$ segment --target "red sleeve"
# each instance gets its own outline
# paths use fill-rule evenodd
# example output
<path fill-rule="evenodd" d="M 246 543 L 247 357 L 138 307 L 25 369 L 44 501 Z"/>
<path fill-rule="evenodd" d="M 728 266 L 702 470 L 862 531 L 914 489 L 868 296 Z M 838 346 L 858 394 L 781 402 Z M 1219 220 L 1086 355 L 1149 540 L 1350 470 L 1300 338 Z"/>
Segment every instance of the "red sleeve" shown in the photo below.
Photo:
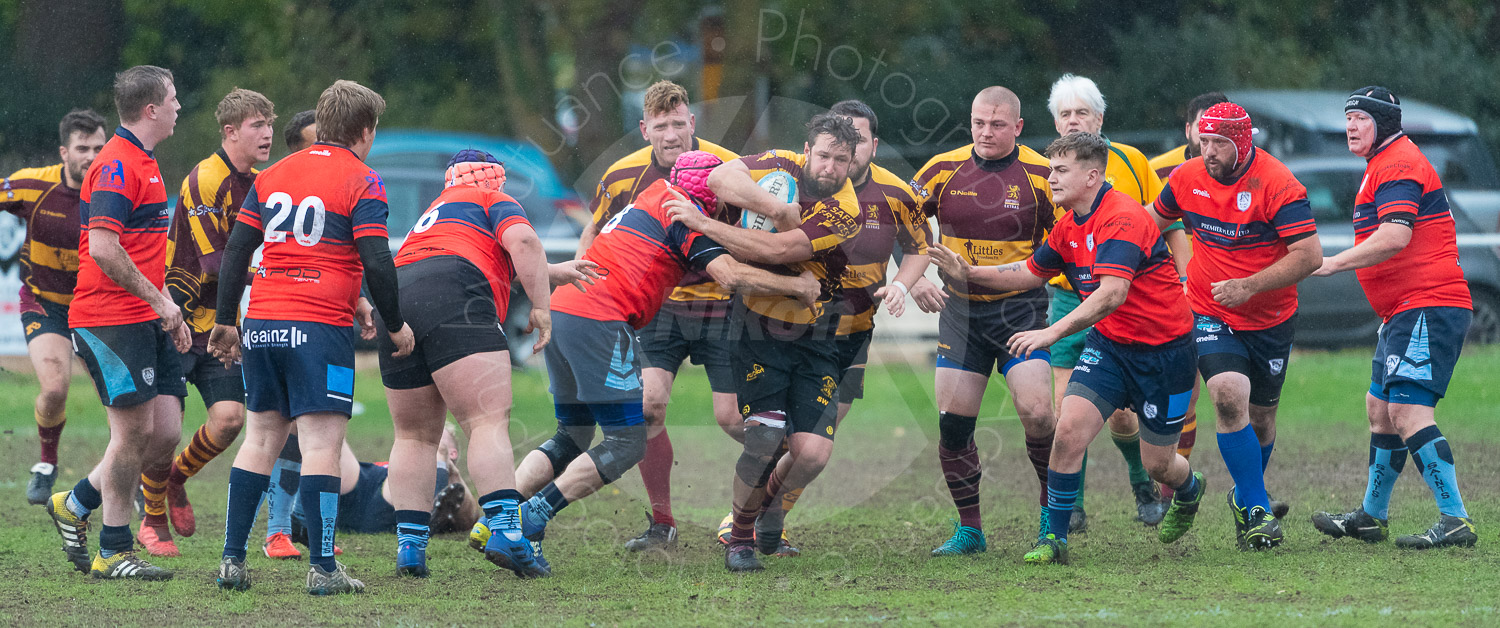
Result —
<path fill-rule="evenodd" d="M 388 237 L 387 220 L 389 211 L 383 182 L 375 171 L 371 170 L 366 177 L 367 184 L 350 215 L 353 228 L 353 237 L 357 239 L 363 237 Z"/>
<path fill-rule="evenodd" d="M 1099 228 L 1094 237 L 1095 257 L 1093 272 L 1095 276 L 1114 276 L 1132 281 L 1140 267 L 1147 259 L 1156 239 L 1160 237 L 1160 232 L 1150 233 L 1146 230 L 1147 217 L 1124 214 L 1112 217 Z M 1155 229 L 1154 220 L 1150 228 Z"/>
<path fill-rule="evenodd" d="M 1164 218 L 1173 219 L 1180 219 L 1183 213 L 1175 198 L 1174 187 L 1179 178 L 1174 176 L 1173 178 L 1168 179 L 1161 192 L 1152 203 L 1152 206 L 1156 212 Z"/>
<path fill-rule="evenodd" d="M 1069 250 L 1061 245 L 1061 229 L 1054 228 L 1048 235 L 1046 239 L 1027 260 L 1027 269 L 1036 276 L 1049 279 L 1062 273 L 1067 262 L 1063 252 Z"/>

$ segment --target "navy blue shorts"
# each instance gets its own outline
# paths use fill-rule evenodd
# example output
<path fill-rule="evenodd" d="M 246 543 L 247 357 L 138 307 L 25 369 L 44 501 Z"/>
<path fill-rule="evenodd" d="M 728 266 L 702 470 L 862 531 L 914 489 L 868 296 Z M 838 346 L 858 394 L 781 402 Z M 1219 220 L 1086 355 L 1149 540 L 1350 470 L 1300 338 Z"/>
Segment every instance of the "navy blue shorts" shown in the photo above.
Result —
<path fill-rule="evenodd" d="M 1014 366 L 1026 360 L 1050 360 L 1050 354 L 1048 350 L 1034 351 L 1029 357 L 1013 356 L 1008 352 L 1007 343 L 1015 333 L 1046 328 L 1049 298 L 1045 289 L 1040 288 L 991 302 L 972 301 L 951 294 L 939 318 L 937 367 L 958 369 L 987 375 L 998 369 L 1003 376 Z"/>
<path fill-rule="evenodd" d="M 1184 418 L 1190 406 L 1195 378 L 1196 350 L 1190 334 L 1158 346 L 1120 344 L 1110 340 L 1094 329 L 1089 329 L 1083 350 L 1071 376 L 1065 395 L 1080 397 L 1094 404 L 1103 418 L 1108 418 L 1115 410 L 1129 408 L 1136 412 L 1140 421 L 1142 440 L 1154 445 L 1176 447 Z"/>
<path fill-rule="evenodd" d="M 187 393 L 180 357 L 169 334 L 162 329 L 158 320 L 123 325 L 73 328 L 72 335 L 74 351 L 83 360 L 103 404 L 108 407 L 130 407 L 149 401 L 162 394 L 185 398 Z"/>
<path fill-rule="evenodd" d="M 243 355 L 242 368 L 246 392 L 247 409 L 252 412 L 280 411 L 288 420 L 313 412 L 332 412 L 351 415 L 354 378 L 354 327 L 309 322 L 256 320 L 248 318 L 244 320 L 241 342 Z"/>
<path fill-rule="evenodd" d="M 1372 366 L 1371 395 L 1391 403 L 1433 406 L 1444 396 L 1461 351 L 1472 317 L 1472 310 L 1454 307 L 1430 307 L 1408 310 L 1395 314 L 1380 327 Z"/>
<path fill-rule="evenodd" d="M 1278 405 L 1295 330 L 1295 315 L 1280 324 L 1261 330 L 1234 330 L 1220 318 L 1195 313 L 1194 339 L 1198 357 L 1197 366 L 1205 382 L 1217 375 L 1228 372 L 1239 373 L 1248 377 L 1251 385 L 1249 403 L 1269 408 Z"/>
<path fill-rule="evenodd" d="M 550 381 L 550 389 L 556 404 L 599 404 L 642 403 L 643 391 L 641 380 L 641 351 L 634 329 L 624 321 L 599 321 L 562 312 L 552 311 L 552 340 L 543 350 Z"/>

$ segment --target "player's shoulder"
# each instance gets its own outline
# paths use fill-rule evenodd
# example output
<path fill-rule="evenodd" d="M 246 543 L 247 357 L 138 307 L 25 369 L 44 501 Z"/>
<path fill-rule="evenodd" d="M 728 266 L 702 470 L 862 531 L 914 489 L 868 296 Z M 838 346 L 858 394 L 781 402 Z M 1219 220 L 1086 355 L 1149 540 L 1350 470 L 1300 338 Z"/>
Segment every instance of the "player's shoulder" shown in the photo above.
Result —
<path fill-rule="evenodd" d="M 1018 152 L 1017 162 L 1028 174 L 1039 176 L 1044 180 L 1050 175 L 1050 161 L 1047 157 L 1028 147 L 1023 145 L 1018 145 Z"/>
<path fill-rule="evenodd" d="M 729 161 L 741 157 L 737 153 L 715 143 L 701 138 L 695 137 L 697 144 L 697 149 L 708 152 L 717 156 L 724 161 Z"/>
<path fill-rule="evenodd" d="M 1132 162 L 1148 162 L 1149 160 L 1145 157 L 1144 153 L 1134 146 L 1120 142 L 1110 141 L 1110 146 L 1117 150 Z"/>
<path fill-rule="evenodd" d="M 1167 181 L 1167 186 L 1173 188 L 1179 197 L 1185 186 L 1201 185 L 1203 180 L 1208 177 L 1206 167 L 1201 156 L 1184 161 L 1174 170 L 1171 177 Z"/>
<path fill-rule="evenodd" d="M 190 181 L 196 178 L 201 189 L 216 190 L 219 186 L 232 172 L 231 167 L 217 152 L 195 164 L 185 179 Z"/>
<path fill-rule="evenodd" d="M 917 177 L 919 179 L 929 179 L 938 172 L 955 170 L 964 163 L 971 159 L 973 152 L 973 143 L 932 156 L 919 171 Z"/>
<path fill-rule="evenodd" d="M 647 145 L 620 158 L 608 166 L 603 177 L 604 180 L 617 179 L 626 171 L 633 171 L 637 173 L 642 169 L 652 165 L 652 147 Z"/>
<path fill-rule="evenodd" d="M 40 184 L 49 186 L 61 182 L 63 174 L 63 164 L 59 163 L 49 166 L 23 168 L 16 171 L 6 178 L 6 183 L 13 187 L 20 187 L 32 184 Z"/>
<path fill-rule="evenodd" d="M 1380 151 L 1368 162 L 1367 172 L 1373 182 L 1377 184 L 1406 179 L 1420 182 L 1429 177 L 1437 180 L 1437 174 L 1430 162 L 1410 138 L 1403 136 Z"/>
<path fill-rule="evenodd" d="M 1293 195 L 1305 195 L 1305 188 L 1287 166 L 1268 152 L 1257 148 L 1256 160 L 1251 168 L 1257 171 L 1254 175 L 1261 179 L 1261 186 L 1270 192 L 1273 197 L 1280 197 L 1289 193 Z"/>
<path fill-rule="evenodd" d="M 1167 168 L 1175 167 L 1186 161 L 1186 146 L 1185 144 L 1149 159 L 1148 163 L 1150 168 L 1157 171 Z"/>
<path fill-rule="evenodd" d="M 871 164 L 870 171 L 871 183 L 879 187 L 884 194 L 893 196 L 909 201 L 913 195 L 909 182 L 888 169 L 876 164 Z"/>

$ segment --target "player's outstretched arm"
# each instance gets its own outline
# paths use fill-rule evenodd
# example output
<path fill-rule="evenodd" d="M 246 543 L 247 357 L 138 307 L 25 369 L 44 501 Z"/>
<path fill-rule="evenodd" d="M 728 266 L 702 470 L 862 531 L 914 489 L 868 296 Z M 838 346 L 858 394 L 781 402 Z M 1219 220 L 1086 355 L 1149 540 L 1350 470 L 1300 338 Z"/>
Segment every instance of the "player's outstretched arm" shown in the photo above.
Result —
<path fill-rule="evenodd" d="M 798 228 L 782 232 L 771 232 L 747 229 L 731 226 L 711 219 L 691 203 L 673 191 L 675 199 L 666 201 L 663 205 L 672 221 L 681 223 L 691 229 L 707 236 L 721 245 L 739 260 L 771 264 L 784 264 L 810 260 L 814 254 L 812 243 L 807 234 Z"/>
<path fill-rule="evenodd" d="M 531 225 L 519 224 L 506 228 L 501 237 L 501 244 L 512 260 L 516 276 L 531 303 L 529 331 L 535 331 L 538 335 L 533 351 L 540 351 L 550 341 L 551 331 L 550 308 L 550 278 L 546 255 L 537 235 Z"/>
<path fill-rule="evenodd" d="M 1034 274 L 1027 269 L 1025 261 L 997 266 L 978 267 L 970 265 L 960 256 L 941 244 L 937 244 L 929 248 L 929 256 L 942 272 L 956 280 L 968 282 L 999 290 L 1010 291 L 1030 290 L 1044 286 L 1047 280 Z"/>
<path fill-rule="evenodd" d="M 904 312 L 906 298 L 910 291 L 910 287 L 922 278 L 932 260 L 929 256 L 918 254 L 905 254 L 899 266 L 895 279 L 875 292 L 874 296 L 881 299 L 890 314 L 899 318 Z"/>
<path fill-rule="evenodd" d="M 793 297 L 810 307 L 821 294 L 821 286 L 814 275 L 808 270 L 797 276 L 778 275 L 737 261 L 729 255 L 720 255 L 707 264 L 706 271 L 723 287 L 742 294 L 764 296 L 773 295 L 777 296 L 782 295 Z"/>
<path fill-rule="evenodd" d="M 736 159 L 725 162 L 717 167 L 711 172 L 707 182 L 709 187 L 717 196 L 720 201 L 768 216 L 778 230 L 787 231 L 797 228 L 800 217 L 800 206 L 794 203 L 783 203 L 769 192 L 761 188 L 753 178 L 750 169 L 743 161 Z"/>
<path fill-rule="evenodd" d="M 1014 334 L 1007 345 L 1012 355 L 1028 356 L 1031 352 L 1049 347 L 1061 339 L 1092 326 L 1120 307 L 1126 299 L 1131 281 L 1116 276 L 1102 275 L 1099 288 L 1089 295 L 1078 307 L 1054 324 L 1046 328 Z"/>
<path fill-rule="evenodd" d="M 1413 233 L 1411 226 L 1393 222 L 1387 222 L 1382 224 L 1367 239 L 1351 248 L 1329 257 L 1322 258 L 1320 267 L 1311 274 L 1318 276 L 1327 276 L 1346 271 L 1362 269 L 1384 262 L 1397 254 L 1410 243 Z"/>
<path fill-rule="evenodd" d="M 1319 268 L 1323 262 L 1321 245 L 1318 236 L 1314 233 L 1288 245 L 1288 254 L 1250 277 L 1220 281 L 1212 284 L 1212 294 L 1215 300 L 1226 307 L 1238 307 L 1258 293 L 1283 288 L 1294 284 L 1309 276 Z"/>

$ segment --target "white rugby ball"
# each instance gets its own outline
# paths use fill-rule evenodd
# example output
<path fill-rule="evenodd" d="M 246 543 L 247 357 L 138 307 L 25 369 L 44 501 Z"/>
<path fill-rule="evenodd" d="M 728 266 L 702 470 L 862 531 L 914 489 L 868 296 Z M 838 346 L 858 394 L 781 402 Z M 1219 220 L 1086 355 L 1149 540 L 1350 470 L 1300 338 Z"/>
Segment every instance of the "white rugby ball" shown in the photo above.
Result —
<path fill-rule="evenodd" d="M 797 195 L 797 180 L 787 172 L 778 170 L 770 173 L 760 179 L 758 185 L 781 201 L 787 203 L 795 202 Z M 754 211 L 743 210 L 741 215 L 740 226 L 744 228 L 774 232 L 776 231 L 770 218 Z"/>

